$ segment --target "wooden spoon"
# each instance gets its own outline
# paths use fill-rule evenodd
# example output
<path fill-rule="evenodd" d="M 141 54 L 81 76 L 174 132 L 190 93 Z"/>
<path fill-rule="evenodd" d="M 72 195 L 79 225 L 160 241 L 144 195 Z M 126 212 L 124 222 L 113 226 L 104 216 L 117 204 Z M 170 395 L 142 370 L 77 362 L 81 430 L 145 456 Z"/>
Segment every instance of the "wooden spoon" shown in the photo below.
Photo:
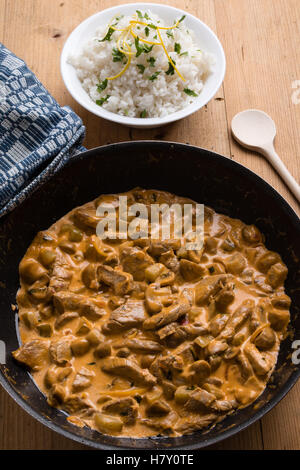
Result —
<path fill-rule="evenodd" d="M 300 202 L 300 187 L 299 185 L 290 173 L 274 149 L 274 139 L 276 135 L 276 127 L 274 122 L 269 115 L 262 111 L 254 109 L 249 109 L 236 114 L 233 119 L 231 125 L 232 133 L 237 142 L 246 148 L 257 152 L 263 155 L 273 166 L 299 202 Z"/>

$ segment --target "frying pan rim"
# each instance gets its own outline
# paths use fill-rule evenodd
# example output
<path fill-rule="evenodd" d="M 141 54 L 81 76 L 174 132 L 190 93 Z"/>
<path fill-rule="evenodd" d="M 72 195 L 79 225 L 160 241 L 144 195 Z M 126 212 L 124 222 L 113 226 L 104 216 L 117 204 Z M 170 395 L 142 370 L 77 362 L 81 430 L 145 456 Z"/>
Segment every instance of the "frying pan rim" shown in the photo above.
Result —
<path fill-rule="evenodd" d="M 138 141 L 128 141 L 108 144 L 84 151 L 72 158 L 66 167 L 71 168 L 72 164 L 79 160 L 99 154 L 99 157 L 104 157 L 106 152 L 116 147 L 123 149 L 127 147 L 141 147 L 148 145 L 155 147 L 162 147 L 171 148 L 175 146 L 180 149 L 187 149 L 200 154 L 203 152 L 216 160 L 221 159 L 225 166 L 232 166 L 251 179 L 256 179 L 264 191 L 270 191 L 278 202 L 282 205 L 284 209 L 294 222 L 300 223 L 300 219 L 294 210 L 285 199 L 275 188 L 254 172 L 242 164 L 214 151 L 189 144 L 169 141 L 153 140 L 140 140 Z M 217 435 L 199 443 L 193 443 L 185 445 L 177 445 L 165 447 L 154 447 L 152 451 L 161 450 L 169 450 L 173 449 L 192 450 L 200 449 L 222 441 L 234 435 L 250 426 L 260 419 L 281 401 L 296 383 L 300 376 L 300 367 L 297 367 L 279 391 L 271 400 L 267 402 L 259 409 L 255 413 L 252 417 L 239 424 L 233 426 Z M 102 450 L 115 450 L 119 449 L 142 450 L 150 450 L 147 448 L 143 448 L 135 449 L 131 447 L 109 445 L 83 437 L 78 436 L 64 429 L 46 417 L 43 416 L 36 411 L 18 394 L 0 369 L 0 383 L 4 389 L 14 400 L 18 405 L 39 422 L 58 434 L 87 446 L 96 448 Z M 2 219 L 6 219 L 9 214 Z"/>

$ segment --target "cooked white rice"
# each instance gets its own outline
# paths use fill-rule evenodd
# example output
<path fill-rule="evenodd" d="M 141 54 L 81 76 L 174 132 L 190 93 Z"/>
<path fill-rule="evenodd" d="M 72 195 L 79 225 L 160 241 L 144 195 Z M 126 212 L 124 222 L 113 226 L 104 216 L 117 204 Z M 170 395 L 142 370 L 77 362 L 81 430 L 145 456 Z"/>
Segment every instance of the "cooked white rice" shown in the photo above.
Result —
<path fill-rule="evenodd" d="M 76 68 L 77 75 L 84 89 L 95 103 L 102 98 L 109 97 L 101 106 L 111 112 L 132 117 L 163 117 L 182 109 L 192 103 L 197 98 L 183 90 L 191 90 L 197 95 L 201 94 L 207 76 L 211 73 L 215 58 L 211 54 L 200 50 L 195 41 L 194 33 L 186 28 L 184 19 L 177 28 L 171 30 L 173 37 L 169 36 L 165 30 L 160 30 L 167 50 L 171 58 L 176 62 L 176 66 L 186 81 L 182 80 L 174 70 L 174 74 L 165 74 L 169 67 L 169 62 L 162 46 L 154 46 L 151 52 L 141 54 L 138 58 L 133 54 L 131 64 L 124 74 L 118 78 L 108 81 L 107 86 L 103 91 L 99 92 L 96 86 L 107 78 L 117 75 L 125 65 L 121 62 L 114 62 L 112 54 L 119 36 L 122 33 L 116 31 L 111 35 L 111 40 L 99 41 L 104 38 L 108 30 L 108 25 L 103 25 L 96 31 L 95 36 L 86 42 L 79 53 L 71 56 L 68 61 Z M 150 17 L 152 21 L 142 20 L 160 26 L 172 26 L 147 9 L 146 17 Z M 149 28 L 149 37 L 145 36 L 144 26 L 140 26 L 140 29 L 135 29 L 137 34 L 151 41 L 157 33 L 155 29 Z M 132 17 L 126 16 L 118 20 L 118 29 L 127 27 Z M 180 53 L 174 51 L 175 42 L 180 45 Z M 132 51 L 136 52 L 133 37 L 130 41 Z M 149 80 L 156 72 L 160 72 L 154 80 Z M 154 66 L 150 66 L 149 59 L 153 62 L 155 58 Z M 141 73 L 142 66 L 138 68 L 138 64 L 144 66 L 145 70 Z"/>

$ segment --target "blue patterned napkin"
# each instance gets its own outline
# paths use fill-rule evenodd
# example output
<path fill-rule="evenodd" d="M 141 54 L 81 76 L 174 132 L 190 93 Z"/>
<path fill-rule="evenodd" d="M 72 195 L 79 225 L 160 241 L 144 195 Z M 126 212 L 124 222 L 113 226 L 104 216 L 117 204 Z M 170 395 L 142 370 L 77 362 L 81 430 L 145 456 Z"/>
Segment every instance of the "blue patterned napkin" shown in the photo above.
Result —
<path fill-rule="evenodd" d="M 12 210 L 19 204 L 42 183 L 56 172 L 78 153 L 86 150 L 81 145 L 85 132 L 85 128 L 80 118 L 68 107 L 60 107 L 23 61 L 17 57 L 0 43 L 0 217 Z"/>

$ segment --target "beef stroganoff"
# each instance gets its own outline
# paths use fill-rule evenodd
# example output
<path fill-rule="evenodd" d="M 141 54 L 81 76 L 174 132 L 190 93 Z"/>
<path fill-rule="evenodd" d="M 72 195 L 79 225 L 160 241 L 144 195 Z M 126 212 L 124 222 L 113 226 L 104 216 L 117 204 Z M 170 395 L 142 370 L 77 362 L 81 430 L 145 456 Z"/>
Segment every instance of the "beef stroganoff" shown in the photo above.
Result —
<path fill-rule="evenodd" d="M 133 437 L 161 435 L 178 436 L 200 430 L 221 420 L 229 413 L 249 405 L 263 392 L 275 366 L 281 341 L 285 336 L 290 317 L 290 299 L 285 293 L 283 285 L 288 272 L 279 254 L 268 250 L 264 244 L 264 237 L 256 227 L 217 213 L 205 206 L 204 243 L 202 250 L 186 250 L 185 239 L 100 240 L 95 234 L 99 219 L 95 213 L 100 202 L 113 203 L 118 211 L 118 195 L 103 195 L 96 200 L 73 210 L 45 231 L 38 233 L 20 264 L 20 288 L 17 296 L 22 344 L 13 354 L 15 359 L 30 369 L 37 384 L 51 405 L 66 411 L 71 422 L 80 426 L 87 425 L 105 434 Z M 186 204 L 192 201 L 163 191 L 135 189 L 126 194 L 130 203 L 157 204 Z"/>

